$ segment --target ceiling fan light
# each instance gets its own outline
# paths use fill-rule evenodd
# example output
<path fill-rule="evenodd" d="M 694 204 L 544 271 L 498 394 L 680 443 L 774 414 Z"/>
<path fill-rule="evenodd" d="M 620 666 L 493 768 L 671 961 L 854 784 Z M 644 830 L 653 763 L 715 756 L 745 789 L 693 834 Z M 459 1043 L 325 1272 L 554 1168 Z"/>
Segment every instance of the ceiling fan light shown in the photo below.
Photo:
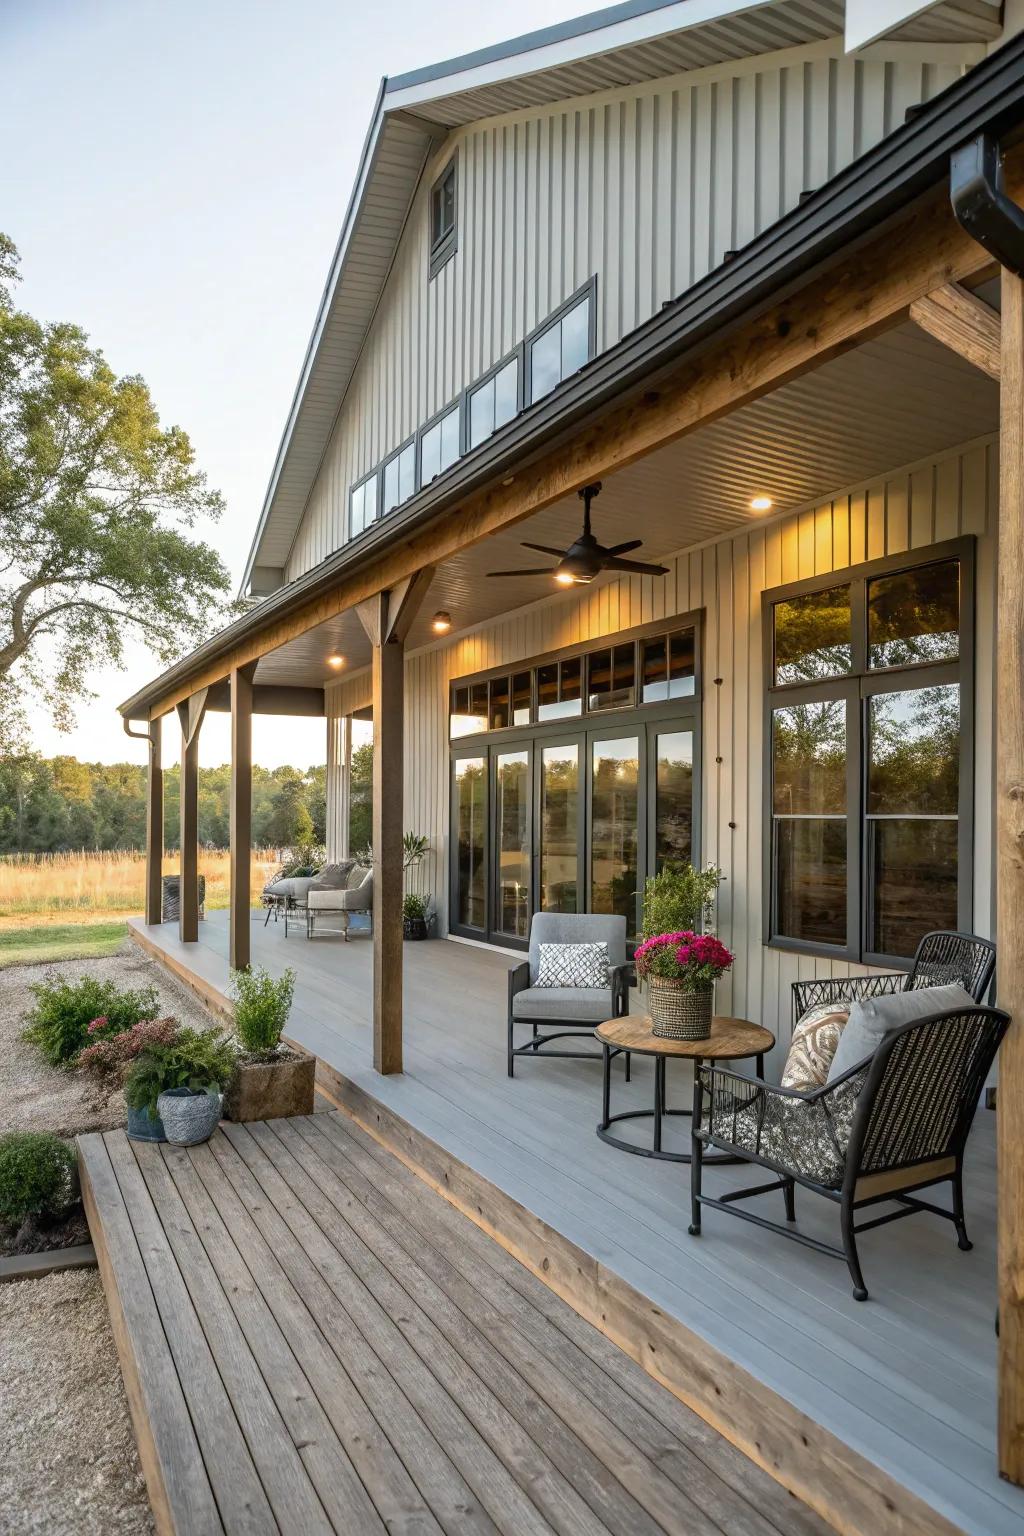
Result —
<path fill-rule="evenodd" d="M 578 578 L 568 571 L 556 571 L 554 579 L 557 583 L 566 587 L 575 584 Z"/>

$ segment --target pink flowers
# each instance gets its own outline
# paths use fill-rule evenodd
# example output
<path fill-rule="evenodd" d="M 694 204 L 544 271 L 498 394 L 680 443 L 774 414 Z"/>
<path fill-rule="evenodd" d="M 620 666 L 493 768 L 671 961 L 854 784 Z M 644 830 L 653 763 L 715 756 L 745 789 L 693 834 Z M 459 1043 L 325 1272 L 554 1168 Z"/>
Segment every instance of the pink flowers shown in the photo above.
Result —
<path fill-rule="evenodd" d="M 734 957 L 725 945 L 712 934 L 699 934 L 685 930 L 651 937 L 637 947 L 634 958 L 638 977 L 642 980 L 650 976 L 679 981 L 687 989 L 702 989 L 709 986 L 732 965 Z"/>
<path fill-rule="evenodd" d="M 101 1039 L 81 1052 L 75 1064 L 100 1075 L 121 1075 L 131 1062 L 150 1044 L 171 1044 L 179 1026 L 173 1016 L 161 1019 L 140 1021 L 135 1026 L 112 1037 Z M 95 1033 L 93 1026 L 107 1023 L 105 1019 L 93 1021 L 89 1028 L 90 1032 Z"/>
<path fill-rule="evenodd" d="M 89 1034 L 94 1034 L 104 1029 L 108 1026 L 109 1022 L 108 1016 L 103 1015 L 95 1018 L 90 1022 L 87 1028 Z"/>

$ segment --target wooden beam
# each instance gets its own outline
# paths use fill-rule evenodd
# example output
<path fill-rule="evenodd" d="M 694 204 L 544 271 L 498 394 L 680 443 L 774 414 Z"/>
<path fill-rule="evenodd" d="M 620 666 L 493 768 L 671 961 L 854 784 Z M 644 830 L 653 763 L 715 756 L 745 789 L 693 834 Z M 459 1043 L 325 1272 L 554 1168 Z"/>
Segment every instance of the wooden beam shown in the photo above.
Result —
<path fill-rule="evenodd" d="M 996 622 L 997 660 L 996 736 L 998 989 L 999 1003 L 1013 1018 L 1000 1052 L 997 1136 L 999 1325 L 998 1368 L 999 1390 L 998 1466 L 1002 1477 L 1024 1485 L 1024 1138 L 1020 1132 L 1024 1110 L 1024 949 L 1019 938 L 1024 929 L 1024 279 L 1002 272 L 1002 343 L 998 585 Z"/>
<path fill-rule="evenodd" d="M 150 722 L 146 814 L 146 867 L 145 920 L 147 924 L 159 924 L 162 919 L 162 864 L 164 840 L 163 774 L 161 752 L 162 725 L 159 718 Z"/>
<path fill-rule="evenodd" d="M 196 942 L 198 938 L 198 780 L 199 734 L 205 711 L 206 689 L 178 704 L 177 709 L 182 736 L 179 793 L 179 935 L 182 942 Z"/>
<path fill-rule="evenodd" d="M 253 675 L 257 666 L 254 662 L 232 670 L 230 678 L 231 704 L 231 770 L 229 800 L 230 889 L 229 896 L 229 963 L 232 969 L 241 970 L 248 969 L 250 962 L 251 897 L 250 892 L 251 843 Z"/>
<path fill-rule="evenodd" d="M 388 616 L 388 638 L 405 643 L 413 623 L 425 598 L 434 575 L 434 566 L 426 566 L 405 578 L 389 593 Z"/>
<path fill-rule="evenodd" d="M 1000 317 L 998 312 L 958 284 L 948 283 L 912 303 L 909 311 L 911 320 L 935 339 L 996 380 L 1000 378 Z"/>
<path fill-rule="evenodd" d="M 293 686 L 273 684 L 254 684 L 253 689 L 252 713 L 258 715 L 306 717 L 324 717 L 326 712 L 323 686 Z M 208 712 L 229 712 L 231 707 L 230 678 L 226 678 L 208 688 L 206 708 Z"/>
<path fill-rule="evenodd" d="M 386 589 L 545 508 L 578 489 L 727 414 L 908 318 L 911 303 L 947 283 L 980 280 L 997 270 L 991 258 L 956 223 L 944 182 L 909 207 L 902 223 L 890 225 L 873 240 L 848 250 L 826 270 L 743 322 L 717 332 L 680 363 L 590 416 L 576 432 L 556 435 L 514 473 L 442 511 L 430 525 L 382 551 L 378 560 L 360 571 L 340 576 L 335 586 L 239 640 L 229 653 L 167 692 L 150 709 L 160 715 L 196 687 L 222 676 L 227 668 L 261 656 Z M 1018 144 L 1005 157 L 1006 191 L 1024 190 L 1024 146 Z"/>
<path fill-rule="evenodd" d="M 374 1065 L 377 1071 L 385 1074 L 403 1071 L 402 1030 L 403 988 L 403 825 L 404 645 L 395 639 L 374 645 L 372 663 L 374 739 L 372 827 L 373 855 L 373 991 Z M 385 634 L 388 626 L 388 595 L 383 592 L 370 602 L 376 605 L 376 614 L 369 617 L 375 633 Z"/>

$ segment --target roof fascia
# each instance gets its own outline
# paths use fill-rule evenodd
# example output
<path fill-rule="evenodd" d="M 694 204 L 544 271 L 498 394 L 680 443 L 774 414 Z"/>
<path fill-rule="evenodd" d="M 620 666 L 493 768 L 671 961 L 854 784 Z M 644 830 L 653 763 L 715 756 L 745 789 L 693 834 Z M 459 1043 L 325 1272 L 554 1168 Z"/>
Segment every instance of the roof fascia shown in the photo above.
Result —
<path fill-rule="evenodd" d="M 774 4 L 776 0 L 628 0 L 621 4 L 484 49 L 389 79 L 387 91 L 388 106 L 414 107 L 419 104 L 511 78 L 569 64 L 622 47 L 689 30 L 706 23 Z"/>

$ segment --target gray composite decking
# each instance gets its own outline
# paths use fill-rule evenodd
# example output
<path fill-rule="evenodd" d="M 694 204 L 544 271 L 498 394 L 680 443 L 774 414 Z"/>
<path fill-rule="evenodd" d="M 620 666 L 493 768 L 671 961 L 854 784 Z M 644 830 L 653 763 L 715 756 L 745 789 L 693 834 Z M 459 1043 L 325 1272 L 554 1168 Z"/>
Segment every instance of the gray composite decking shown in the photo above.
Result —
<path fill-rule="evenodd" d="M 254 915 L 253 959 L 275 971 L 292 964 L 298 976 L 290 1033 L 369 1094 L 501 1188 L 804 1412 L 974 1536 L 1017 1536 L 1024 1520 L 1024 1493 L 998 1479 L 995 1460 L 995 1116 L 979 1111 L 966 1160 L 966 1207 L 973 1252 L 960 1253 L 948 1223 L 922 1215 L 868 1234 L 860 1246 L 871 1301 L 853 1301 L 845 1266 L 741 1222 L 708 1213 L 700 1240 L 688 1238 L 688 1169 L 627 1155 L 597 1140 L 601 1074 L 597 1063 L 518 1061 L 514 1081 L 505 1076 L 505 977 L 510 957 L 481 948 L 441 941 L 405 946 L 405 1073 L 383 1079 L 372 1070 L 369 1007 L 372 951 L 365 940 L 307 939 Z M 167 925 L 143 932 L 201 979 L 226 990 L 226 914 L 212 914 L 202 926 L 198 945 L 183 946 Z M 829 1203 L 798 1191 L 798 1222 L 809 1234 L 835 1241 L 837 1214 Z M 650 1065 L 634 1057 L 634 1081 L 628 1089 L 616 1071 L 613 1107 L 646 1106 L 651 1099 Z M 725 1168 L 705 1175 L 710 1192 L 743 1183 L 743 1170 Z M 686 1103 L 685 1068 L 673 1082 L 670 1068 L 669 1098 Z"/>
<path fill-rule="evenodd" d="M 83 1180 L 159 1531 L 194 1536 L 276 1533 L 285 1536 L 371 1536 L 377 1532 L 478 1536 L 827 1536 L 828 1527 L 595 1330 L 514 1259 L 343 1115 L 332 1113 L 223 1127 L 207 1145 L 186 1149 L 130 1142 L 122 1131 L 80 1137 Z"/>

